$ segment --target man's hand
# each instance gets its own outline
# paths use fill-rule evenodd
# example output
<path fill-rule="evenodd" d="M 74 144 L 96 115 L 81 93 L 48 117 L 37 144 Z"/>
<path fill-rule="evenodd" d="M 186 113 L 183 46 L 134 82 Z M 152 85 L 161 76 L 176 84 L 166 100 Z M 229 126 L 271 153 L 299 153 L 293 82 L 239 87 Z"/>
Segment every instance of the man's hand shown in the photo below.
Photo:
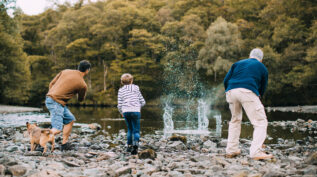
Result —
<path fill-rule="evenodd" d="M 120 115 L 124 118 L 123 114 Z"/>

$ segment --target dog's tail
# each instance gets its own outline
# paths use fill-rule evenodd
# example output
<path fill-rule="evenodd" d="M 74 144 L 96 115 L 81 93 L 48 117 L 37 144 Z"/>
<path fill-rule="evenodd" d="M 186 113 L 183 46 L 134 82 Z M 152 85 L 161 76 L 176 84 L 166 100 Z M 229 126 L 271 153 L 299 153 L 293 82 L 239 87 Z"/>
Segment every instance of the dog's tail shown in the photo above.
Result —
<path fill-rule="evenodd" d="M 43 134 L 48 135 L 52 133 L 50 129 L 42 129 L 41 132 Z"/>

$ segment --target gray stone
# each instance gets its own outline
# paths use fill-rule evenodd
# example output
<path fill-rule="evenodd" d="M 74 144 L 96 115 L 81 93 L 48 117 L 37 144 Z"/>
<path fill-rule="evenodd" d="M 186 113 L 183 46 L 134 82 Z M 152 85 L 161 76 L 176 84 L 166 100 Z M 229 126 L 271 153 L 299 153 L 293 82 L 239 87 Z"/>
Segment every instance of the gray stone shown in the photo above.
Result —
<path fill-rule="evenodd" d="M 222 139 L 219 143 L 218 145 L 221 147 L 226 147 L 227 145 L 227 140 L 226 139 Z"/>
<path fill-rule="evenodd" d="M 313 152 L 313 153 L 309 155 L 309 157 L 304 161 L 307 163 L 313 165 L 317 165 L 317 152 Z"/>
<path fill-rule="evenodd" d="M 203 147 L 209 149 L 216 149 L 217 148 L 217 144 L 209 140 L 203 143 Z"/>
<path fill-rule="evenodd" d="M 89 176 L 100 177 L 103 175 L 103 176 L 106 176 L 102 174 L 104 173 L 104 170 L 99 168 L 92 168 L 90 169 L 85 169 L 83 172 L 85 176 Z"/>
<path fill-rule="evenodd" d="M 286 176 L 286 174 L 278 172 L 279 171 L 270 171 L 266 172 L 263 176 L 264 177 L 282 177 Z"/>
<path fill-rule="evenodd" d="M 313 165 L 311 165 L 307 167 L 303 170 L 305 175 L 316 175 L 317 173 L 317 167 Z"/>
<path fill-rule="evenodd" d="M 64 162 L 67 166 L 74 167 L 80 167 L 80 165 L 74 162 L 69 162 L 71 161 L 65 160 L 63 158 L 62 162 Z"/>
<path fill-rule="evenodd" d="M 101 150 L 102 148 L 98 145 L 93 145 L 89 147 L 92 149 L 97 150 Z"/>
<path fill-rule="evenodd" d="M 42 156 L 42 152 L 38 151 L 28 151 L 23 154 L 25 156 Z"/>
<path fill-rule="evenodd" d="M 58 162 L 54 162 L 52 163 L 47 165 L 46 168 L 49 169 L 56 170 L 57 171 L 61 171 L 65 169 L 65 167 L 62 163 Z"/>
<path fill-rule="evenodd" d="M 181 151 L 182 150 L 186 150 L 187 148 L 184 144 L 183 142 L 179 141 L 174 141 L 173 143 L 168 145 L 169 146 L 167 147 L 172 149 Z"/>
<path fill-rule="evenodd" d="M 139 160 L 140 159 L 149 159 L 147 158 L 154 160 L 157 156 L 155 151 L 151 149 L 146 149 L 138 153 Z"/>
<path fill-rule="evenodd" d="M 39 172 L 35 173 L 34 173 L 31 175 L 27 177 L 61 177 L 61 175 L 60 175 L 56 172 L 53 170 L 50 169 L 46 169 Z"/>
<path fill-rule="evenodd" d="M 8 168 L 8 169 L 10 173 L 14 176 L 23 176 L 27 171 L 27 170 L 24 166 L 20 165 L 15 165 Z"/>
<path fill-rule="evenodd" d="M 183 174 L 177 171 L 172 171 L 170 172 L 169 172 L 167 176 L 172 177 L 183 177 Z"/>
<path fill-rule="evenodd" d="M 18 150 L 18 146 L 10 146 L 6 148 L 6 151 L 11 152 L 17 151 Z"/>
<path fill-rule="evenodd" d="M 118 169 L 115 171 L 117 175 L 118 174 L 120 176 L 126 174 L 130 173 L 128 174 L 130 174 L 132 169 L 130 169 L 132 168 L 128 166 L 126 167 L 122 167 Z"/>

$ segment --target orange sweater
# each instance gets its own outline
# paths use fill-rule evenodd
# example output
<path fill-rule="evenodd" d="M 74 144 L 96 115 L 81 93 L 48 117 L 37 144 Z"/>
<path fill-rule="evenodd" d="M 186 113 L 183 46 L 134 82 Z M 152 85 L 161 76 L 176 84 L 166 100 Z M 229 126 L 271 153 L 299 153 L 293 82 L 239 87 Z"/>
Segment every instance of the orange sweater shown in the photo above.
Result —
<path fill-rule="evenodd" d="M 78 94 L 78 101 L 83 101 L 87 90 L 87 86 L 83 78 L 83 77 L 78 70 L 71 70 L 67 69 L 62 71 L 58 74 L 56 76 L 51 82 L 49 85 L 49 90 L 47 94 L 47 95 L 57 102 L 65 106 L 68 100 L 72 98 L 75 94 Z"/>

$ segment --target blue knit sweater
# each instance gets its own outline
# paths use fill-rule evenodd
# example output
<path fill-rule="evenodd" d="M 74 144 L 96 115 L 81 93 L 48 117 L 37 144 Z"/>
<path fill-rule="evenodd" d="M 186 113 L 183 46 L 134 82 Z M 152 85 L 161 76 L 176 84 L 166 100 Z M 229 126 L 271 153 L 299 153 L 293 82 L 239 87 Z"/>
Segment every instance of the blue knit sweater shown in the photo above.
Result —
<path fill-rule="evenodd" d="M 260 62 L 256 59 L 252 58 L 248 59 L 241 60 L 233 64 L 231 68 L 227 74 L 224 80 L 224 85 L 226 92 L 232 89 L 239 88 L 243 88 L 248 89 L 252 91 L 257 95 L 259 96 L 259 95 L 263 96 L 264 93 L 268 82 L 268 71 L 266 67 Z"/>

